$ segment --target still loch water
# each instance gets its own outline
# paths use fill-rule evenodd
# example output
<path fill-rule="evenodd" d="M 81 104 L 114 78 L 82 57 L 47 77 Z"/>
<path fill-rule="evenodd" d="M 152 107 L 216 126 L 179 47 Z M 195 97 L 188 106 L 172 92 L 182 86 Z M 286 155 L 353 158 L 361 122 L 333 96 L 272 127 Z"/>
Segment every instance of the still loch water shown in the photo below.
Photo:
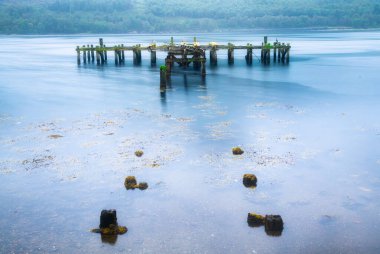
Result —
<path fill-rule="evenodd" d="M 149 53 L 143 52 L 142 66 L 134 67 L 129 52 L 125 66 L 116 67 L 110 54 L 108 66 L 84 65 L 77 67 L 75 45 L 96 44 L 102 36 L 106 45 L 164 43 L 170 39 L 170 35 L 0 36 L 0 253 L 326 253 L 380 253 L 380 211 L 380 31 L 260 31 L 255 33 L 213 34 L 197 35 L 200 42 L 232 43 L 244 45 L 248 42 L 260 44 L 264 35 L 292 45 L 289 65 L 275 64 L 262 67 L 255 56 L 253 66 L 245 66 L 244 51 L 235 50 L 235 65 L 228 66 L 226 51 L 218 51 L 218 67 L 207 66 L 207 75 L 204 80 L 191 68 L 185 71 L 175 69 L 168 89 L 164 93 L 159 90 L 159 68 L 150 66 Z M 88 231 L 98 226 L 100 210 L 117 208 L 119 224 L 127 226 L 129 231 L 111 243 L 102 240 L 100 235 Z M 263 228 L 250 228 L 246 221 L 248 211 L 263 214 L 281 214 L 285 224 L 281 237 L 268 236 Z M 124 177 L 135 174 L 138 181 L 147 181 L 150 187 L 146 191 L 124 189 Z M 242 176 L 246 173 L 254 173 L 258 179 L 257 189 L 248 189 L 242 185 Z M 230 149 L 240 145 L 246 152 L 241 156 L 233 156 Z M 173 35 L 176 40 L 192 41 L 192 34 Z M 142 149 L 145 154 L 140 158 L 134 156 L 134 150 Z M 158 53 L 158 66 L 164 62 L 165 53 Z"/>

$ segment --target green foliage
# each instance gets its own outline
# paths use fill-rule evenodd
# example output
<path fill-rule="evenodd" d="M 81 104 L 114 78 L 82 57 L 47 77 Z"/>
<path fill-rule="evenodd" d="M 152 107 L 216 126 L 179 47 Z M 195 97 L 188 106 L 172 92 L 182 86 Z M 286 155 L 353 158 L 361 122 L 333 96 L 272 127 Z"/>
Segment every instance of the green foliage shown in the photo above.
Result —
<path fill-rule="evenodd" d="M 206 1 L 202 0 L 182 1 L 170 0 L 34 0 L 0 0 L 0 33 L 11 34 L 50 34 L 73 33 L 116 33 L 145 32 L 202 32 L 243 29 L 268 28 L 337 27 L 369 28 L 380 27 L 380 4 L 372 0 L 231 0 L 227 1 L 223 0 Z"/>

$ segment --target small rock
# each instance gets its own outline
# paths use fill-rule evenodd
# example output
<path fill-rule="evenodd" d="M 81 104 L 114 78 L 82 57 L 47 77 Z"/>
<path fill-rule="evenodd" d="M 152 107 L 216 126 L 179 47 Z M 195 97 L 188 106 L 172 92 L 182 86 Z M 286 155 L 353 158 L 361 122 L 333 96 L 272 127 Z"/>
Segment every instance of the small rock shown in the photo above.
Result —
<path fill-rule="evenodd" d="M 231 149 L 233 150 L 232 151 L 233 155 L 241 155 L 245 152 L 239 147 L 235 147 Z"/>
<path fill-rule="evenodd" d="M 137 150 L 136 152 L 135 150 L 135 155 L 138 157 L 140 157 L 145 153 L 141 150 Z"/>
<path fill-rule="evenodd" d="M 47 136 L 52 139 L 56 139 L 64 137 L 62 135 L 54 134 L 52 135 Z"/>
<path fill-rule="evenodd" d="M 268 235 L 273 236 L 281 236 L 283 229 L 283 221 L 280 215 L 266 215 L 265 218 L 265 230 Z"/>
<path fill-rule="evenodd" d="M 130 189 L 135 189 L 137 186 L 137 182 L 135 177 L 133 176 L 128 176 L 127 178 L 126 176 L 125 182 L 124 184 L 127 190 Z"/>
<path fill-rule="evenodd" d="M 140 182 L 138 186 L 138 187 L 140 190 L 144 190 L 148 188 L 148 184 L 145 182 Z"/>
<path fill-rule="evenodd" d="M 265 217 L 264 216 L 253 213 L 248 213 L 247 222 L 249 226 L 254 227 L 258 227 L 264 225 L 265 221 Z"/>
<path fill-rule="evenodd" d="M 257 183 L 257 177 L 253 174 L 244 174 L 243 179 L 243 185 L 246 187 L 256 187 Z"/>

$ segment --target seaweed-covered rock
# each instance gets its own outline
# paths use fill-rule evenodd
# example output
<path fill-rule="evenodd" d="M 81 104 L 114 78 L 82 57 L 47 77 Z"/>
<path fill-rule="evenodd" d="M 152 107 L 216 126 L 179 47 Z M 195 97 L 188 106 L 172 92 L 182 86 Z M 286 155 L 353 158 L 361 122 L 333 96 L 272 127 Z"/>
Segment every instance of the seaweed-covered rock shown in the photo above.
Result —
<path fill-rule="evenodd" d="M 110 225 L 117 225 L 117 221 L 116 210 L 112 209 L 110 210 L 102 210 L 100 217 L 100 223 L 99 227 L 100 229 L 110 227 Z"/>
<path fill-rule="evenodd" d="M 133 176 L 129 176 L 127 177 L 126 178 L 124 184 L 126 189 L 134 189 L 138 187 L 137 184 L 136 178 Z"/>
<path fill-rule="evenodd" d="M 275 236 L 280 236 L 282 233 L 284 224 L 282 219 L 280 215 L 266 215 L 265 218 L 265 230 L 268 235 Z"/>
<path fill-rule="evenodd" d="M 256 187 L 257 183 L 257 177 L 253 174 L 244 174 L 243 179 L 243 185 L 246 187 Z"/>
<path fill-rule="evenodd" d="M 145 182 L 140 182 L 138 186 L 138 187 L 140 190 L 144 190 L 148 188 L 148 184 Z"/>
<path fill-rule="evenodd" d="M 141 150 L 137 150 L 136 152 L 135 150 L 135 155 L 138 157 L 140 157 L 145 153 Z"/>
<path fill-rule="evenodd" d="M 265 218 L 264 216 L 253 213 L 248 213 L 247 221 L 248 225 L 252 227 L 256 227 L 263 226 L 265 222 Z"/>
<path fill-rule="evenodd" d="M 239 147 L 235 147 L 231 149 L 233 150 L 232 151 L 233 155 L 241 155 L 245 152 Z"/>

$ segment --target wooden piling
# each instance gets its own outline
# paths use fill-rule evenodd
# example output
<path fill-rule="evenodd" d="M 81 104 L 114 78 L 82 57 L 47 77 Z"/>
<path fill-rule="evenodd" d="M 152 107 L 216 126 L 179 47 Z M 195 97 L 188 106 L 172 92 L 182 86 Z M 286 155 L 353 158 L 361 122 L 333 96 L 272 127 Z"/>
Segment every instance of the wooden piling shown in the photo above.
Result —
<path fill-rule="evenodd" d="M 287 47 L 286 56 L 286 60 L 285 58 L 286 63 L 289 63 L 290 53 L 290 46 L 288 43 Z"/>
<path fill-rule="evenodd" d="M 103 47 L 103 38 L 99 38 L 99 43 L 100 47 Z"/>
<path fill-rule="evenodd" d="M 81 63 L 80 52 L 80 48 L 78 45 L 76 49 L 77 53 L 77 64 L 80 65 Z"/>
<path fill-rule="evenodd" d="M 252 54 L 253 56 L 253 49 L 251 44 L 247 44 L 247 53 L 245 57 L 247 65 L 252 65 L 253 59 Z"/>
<path fill-rule="evenodd" d="M 276 57 L 277 51 L 277 44 L 275 41 L 273 49 L 273 58 L 274 64 L 276 62 L 277 56 Z"/>
<path fill-rule="evenodd" d="M 103 48 L 104 59 L 105 63 L 107 62 L 108 58 L 106 47 L 106 45 L 104 45 Z"/>
<path fill-rule="evenodd" d="M 121 52 L 121 60 L 124 65 L 125 62 L 125 55 L 124 48 L 124 44 L 121 44 L 121 49 L 122 47 Z"/>
<path fill-rule="evenodd" d="M 119 65 L 119 60 L 117 51 L 119 50 L 115 49 L 114 51 L 114 55 L 115 63 L 116 66 Z"/>
<path fill-rule="evenodd" d="M 99 48 L 100 47 L 96 46 L 96 59 L 97 65 L 100 65 L 100 55 Z"/>
<path fill-rule="evenodd" d="M 89 51 L 90 46 L 88 44 L 87 47 L 87 60 L 89 64 L 90 62 L 90 58 L 91 60 L 90 55 L 90 49 Z"/>
<path fill-rule="evenodd" d="M 91 60 L 93 64 L 95 60 L 94 49 L 93 45 L 91 45 Z"/>
<path fill-rule="evenodd" d="M 229 48 L 228 49 L 228 64 L 230 65 L 234 64 L 234 48 L 233 46 L 235 45 L 228 43 Z"/>
<path fill-rule="evenodd" d="M 99 52 L 100 56 L 100 60 L 102 65 L 105 63 L 104 52 L 102 48 L 101 47 Z"/>
<path fill-rule="evenodd" d="M 217 64 L 217 58 L 216 47 L 213 46 L 210 50 L 210 62 L 211 66 L 216 66 Z"/>
<path fill-rule="evenodd" d="M 167 67 L 165 66 L 160 66 L 160 89 L 166 89 L 167 83 Z"/>
<path fill-rule="evenodd" d="M 83 63 L 86 64 L 87 63 L 87 59 L 86 52 L 87 51 L 83 50 Z"/>

